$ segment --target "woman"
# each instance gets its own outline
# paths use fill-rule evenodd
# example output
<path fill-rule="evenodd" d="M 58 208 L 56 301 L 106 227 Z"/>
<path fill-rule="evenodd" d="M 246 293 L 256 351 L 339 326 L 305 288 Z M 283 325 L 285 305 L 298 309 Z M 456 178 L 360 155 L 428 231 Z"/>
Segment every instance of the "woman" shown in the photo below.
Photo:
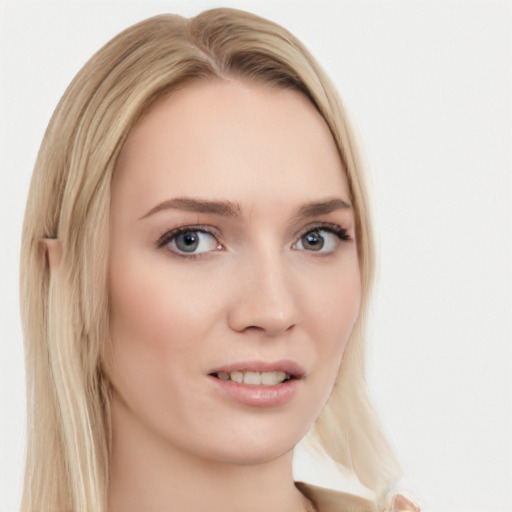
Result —
<path fill-rule="evenodd" d="M 66 91 L 49 125 L 36 164 L 25 217 L 22 252 L 22 298 L 28 370 L 29 432 L 23 510 L 320 510 L 383 510 L 398 468 L 365 392 L 363 330 L 373 265 L 370 226 L 361 166 L 344 111 L 330 83 L 306 50 L 291 34 L 273 23 L 244 12 L 217 8 L 188 20 L 167 14 L 146 20 L 118 35 L 87 63 Z M 375 495 L 374 501 L 294 483 L 291 470 L 293 447 L 313 427 L 311 435 L 341 467 L 354 473 Z M 390 509 L 414 509 L 411 500 L 396 495 Z"/>

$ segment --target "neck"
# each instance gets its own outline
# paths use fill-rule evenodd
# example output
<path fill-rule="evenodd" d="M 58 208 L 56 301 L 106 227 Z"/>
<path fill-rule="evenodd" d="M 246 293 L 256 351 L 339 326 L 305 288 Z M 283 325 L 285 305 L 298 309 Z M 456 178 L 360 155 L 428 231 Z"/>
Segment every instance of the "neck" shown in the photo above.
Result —
<path fill-rule="evenodd" d="M 308 503 L 294 485 L 292 470 L 292 451 L 285 453 L 274 459 L 256 464 L 242 464 L 208 459 L 203 456 L 186 452 L 148 431 L 142 424 L 125 421 L 123 417 L 126 412 L 123 405 L 112 404 L 113 441 L 109 493 L 109 510 L 113 512 L 133 512 L 143 510 L 155 512 L 224 512 L 228 510 L 243 510 L 247 512 L 260 512 L 272 510 L 295 512 L 308 510 Z"/>

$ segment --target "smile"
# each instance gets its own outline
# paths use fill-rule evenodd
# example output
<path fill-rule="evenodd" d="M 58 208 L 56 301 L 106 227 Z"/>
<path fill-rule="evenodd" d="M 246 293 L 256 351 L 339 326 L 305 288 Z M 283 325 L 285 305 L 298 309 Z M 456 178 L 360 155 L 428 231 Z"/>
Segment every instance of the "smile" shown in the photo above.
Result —
<path fill-rule="evenodd" d="M 286 360 L 273 363 L 265 362 L 237 363 L 216 369 L 208 374 L 214 387 L 220 391 L 224 397 L 247 406 L 258 407 L 272 407 L 283 405 L 292 400 L 298 391 L 300 383 L 305 378 L 305 370 L 295 362 Z"/>
<path fill-rule="evenodd" d="M 267 386 L 273 386 L 289 380 L 293 378 L 292 376 L 282 371 L 266 372 L 261 372 L 247 371 L 245 372 L 238 370 L 229 373 L 225 372 L 219 372 L 213 375 L 224 381 L 231 381 L 248 385 L 256 386 L 260 385 Z"/>

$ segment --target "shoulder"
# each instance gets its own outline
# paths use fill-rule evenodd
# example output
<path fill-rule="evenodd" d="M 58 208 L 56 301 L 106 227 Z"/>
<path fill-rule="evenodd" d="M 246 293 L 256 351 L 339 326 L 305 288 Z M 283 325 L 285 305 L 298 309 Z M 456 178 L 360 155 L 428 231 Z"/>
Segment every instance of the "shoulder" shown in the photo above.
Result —
<path fill-rule="evenodd" d="M 359 496 L 300 482 L 296 482 L 296 486 L 301 492 L 305 496 L 313 503 L 318 512 L 379 512 L 371 501 Z M 408 496 L 404 494 L 396 494 L 392 498 L 388 507 L 380 512 L 419 512 L 420 510 L 417 504 Z"/>

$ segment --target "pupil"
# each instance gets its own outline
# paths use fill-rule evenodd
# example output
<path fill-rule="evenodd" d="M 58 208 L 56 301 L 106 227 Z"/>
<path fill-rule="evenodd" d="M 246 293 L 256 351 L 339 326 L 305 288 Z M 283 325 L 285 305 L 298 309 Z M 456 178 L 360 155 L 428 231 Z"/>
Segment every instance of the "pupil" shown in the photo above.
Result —
<path fill-rule="evenodd" d="M 179 250 L 186 252 L 192 252 L 196 250 L 199 242 L 199 238 L 196 232 L 187 232 L 177 237 L 176 241 L 176 245 Z"/>
<path fill-rule="evenodd" d="M 317 251 L 321 249 L 324 245 L 324 240 L 322 236 L 317 232 L 311 232 L 303 236 L 302 242 L 303 240 L 303 246 L 307 249 Z"/>

